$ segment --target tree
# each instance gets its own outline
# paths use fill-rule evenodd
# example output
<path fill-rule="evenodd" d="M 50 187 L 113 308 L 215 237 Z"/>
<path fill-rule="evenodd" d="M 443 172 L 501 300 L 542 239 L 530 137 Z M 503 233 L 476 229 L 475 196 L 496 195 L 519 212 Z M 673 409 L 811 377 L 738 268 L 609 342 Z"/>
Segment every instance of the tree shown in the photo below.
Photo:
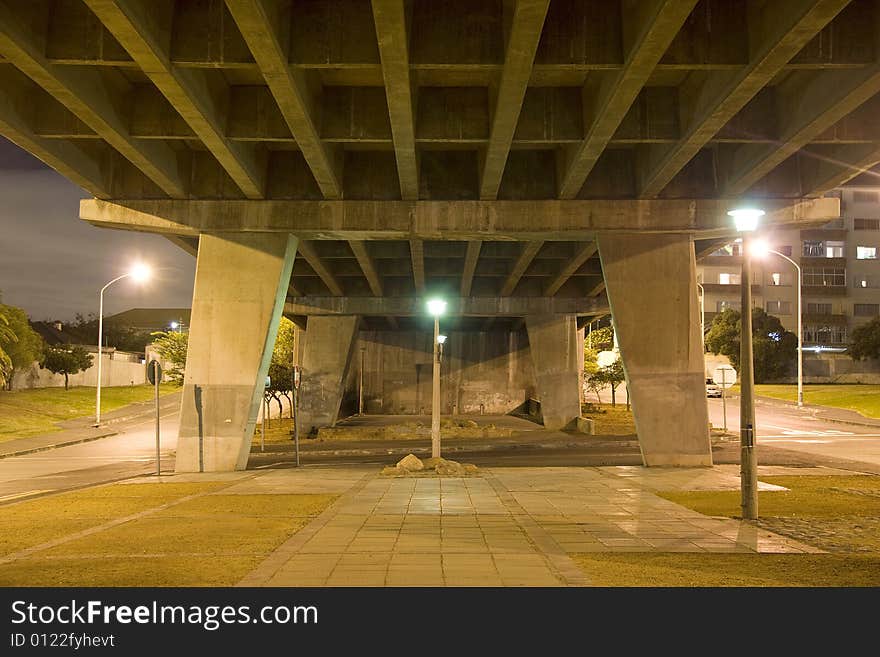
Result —
<path fill-rule="evenodd" d="M 270 383 L 265 392 L 267 398 L 275 400 L 278 404 L 280 417 L 283 411 L 282 396 L 288 400 L 291 419 L 293 416 L 292 399 L 293 377 L 294 371 L 293 367 L 294 359 L 296 328 L 294 324 L 286 318 L 282 317 L 280 322 L 277 336 L 269 368 Z"/>
<path fill-rule="evenodd" d="M 183 385 L 188 345 L 188 333 L 175 331 L 152 332 L 153 342 L 159 355 L 173 366 L 164 371 L 167 378 L 175 385 L 179 386 Z"/>
<path fill-rule="evenodd" d="M 616 406 L 616 388 L 626 379 L 622 362 L 619 358 L 608 366 L 599 368 L 588 379 L 588 385 L 599 397 L 599 391 L 607 386 L 611 388 L 612 400 L 612 406 Z"/>
<path fill-rule="evenodd" d="M 11 380 L 13 366 L 12 359 L 6 349 L 7 345 L 17 342 L 18 339 L 15 333 L 9 326 L 9 321 L 4 312 L 0 308 L 0 387 L 5 387 L 8 380 Z"/>
<path fill-rule="evenodd" d="M 848 351 L 850 356 L 853 360 L 861 360 L 867 358 L 877 359 L 880 358 L 880 318 L 875 318 L 869 322 L 854 329 L 852 333 L 852 342 L 850 343 Z"/>
<path fill-rule="evenodd" d="M 777 317 L 767 314 L 762 308 L 752 308 L 752 334 L 754 365 L 754 379 L 757 384 L 782 378 L 786 375 L 797 356 L 797 337 L 791 332 L 786 330 Z M 714 318 L 710 329 L 706 335 L 706 344 L 713 353 L 726 355 L 735 369 L 740 372 L 740 351 L 741 315 L 739 311 L 728 308 Z"/>
<path fill-rule="evenodd" d="M 81 346 L 64 347 L 59 346 L 46 348 L 41 366 L 56 374 L 63 374 L 65 379 L 65 390 L 69 389 L 69 375 L 76 374 L 91 367 L 94 358 Z"/>
<path fill-rule="evenodd" d="M 143 353 L 147 344 L 151 341 L 151 333 L 113 320 L 105 319 L 103 326 L 103 346 L 108 347 L 113 347 L 121 351 Z M 99 324 L 97 317 L 91 312 L 87 317 L 77 312 L 74 323 L 65 327 L 66 331 L 84 344 L 90 344 L 96 340 Z"/>
<path fill-rule="evenodd" d="M 10 386 L 15 372 L 30 367 L 33 363 L 41 360 L 44 347 L 43 339 L 31 327 L 26 314 L 21 308 L 0 304 L 0 313 L 7 319 L 7 327 L 14 335 L 14 339 L 0 337 L 0 347 L 9 358 L 10 375 L 5 385 Z"/>

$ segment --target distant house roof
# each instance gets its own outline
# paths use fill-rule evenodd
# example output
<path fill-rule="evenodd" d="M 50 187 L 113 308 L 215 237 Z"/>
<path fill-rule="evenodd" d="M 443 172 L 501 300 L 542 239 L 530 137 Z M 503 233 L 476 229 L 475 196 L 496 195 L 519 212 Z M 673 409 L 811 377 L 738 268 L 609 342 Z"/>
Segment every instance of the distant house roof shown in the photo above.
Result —
<path fill-rule="evenodd" d="M 182 324 L 184 328 L 188 327 L 190 320 L 191 309 L 187 308 L 134 308 L 105 318 L 105 323 L 112 323 L 145 331 L 156 331 L 169 330 L 173 321 Z"/>
<path fill-rule="evenodd" d="M 31 326 L 35 332 L 39 334 L 48 345 L 52 346 L 74 344 L 81 344 L 82 342 L 78 335 L 68 333 L 59 327 L 61 323 L 51 322 L 39 321 L 37 322 L 31 322 Z"/>

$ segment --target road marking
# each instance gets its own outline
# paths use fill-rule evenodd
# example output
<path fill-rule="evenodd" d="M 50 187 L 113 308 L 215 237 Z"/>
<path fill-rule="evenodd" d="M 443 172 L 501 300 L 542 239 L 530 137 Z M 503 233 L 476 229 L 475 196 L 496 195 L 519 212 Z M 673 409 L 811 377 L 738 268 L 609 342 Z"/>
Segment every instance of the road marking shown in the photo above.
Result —
<path fill-rule="evenodd" d="M 0 496 L 0 502 L 4 502 L 39 494 L 49 492 L 54 489 L 46 489 L 44 490 L 33 490 L 21 493 L 12 494 L 4 496 Z"/>

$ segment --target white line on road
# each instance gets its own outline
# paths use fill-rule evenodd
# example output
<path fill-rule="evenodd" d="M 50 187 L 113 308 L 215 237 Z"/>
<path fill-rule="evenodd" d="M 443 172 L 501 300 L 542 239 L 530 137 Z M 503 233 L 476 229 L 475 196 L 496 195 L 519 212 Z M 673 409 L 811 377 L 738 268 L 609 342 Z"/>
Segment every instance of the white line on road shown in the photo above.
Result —
<path fill-rule="evenodd" d="M 49 492 L 54 489 L 46 489 L 42 490 L 33 490 L 20 493 L 12 494 L 4 496 L 0 496 L 0 502 L 10 501 L 12 500 L 39 494 Z"/>

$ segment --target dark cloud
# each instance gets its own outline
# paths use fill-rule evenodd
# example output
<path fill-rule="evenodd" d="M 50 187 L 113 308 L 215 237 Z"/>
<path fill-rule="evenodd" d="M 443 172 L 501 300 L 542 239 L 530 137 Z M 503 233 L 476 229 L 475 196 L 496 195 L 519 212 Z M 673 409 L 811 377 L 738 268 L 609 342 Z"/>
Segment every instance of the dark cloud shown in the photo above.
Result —
<path fill-rule="evenodd" d="M 33 319 L 72 319 L 76 313 L 98 313 L 98 291 L 104 284 L 127 270 L 133 262 L 141 260 L 151 265 L 157 273 L 152 281 L 141 287 L 126 278 L 115 284 L 105 292 L 105 315 L 136 307 L 190 307 L 196 260 L 160 236 L 133 232 L 95 228 L 78 218 L 79 199 L 89 197 L 85 192 L 10 143 L 0 141 L 0 259 L 0 289 L 4 302 L 24 308 Z M 36 162 L 38 167 L 28 163 L 28 159 Z M 9 166 L 18 161 L 20 166 Z"/>

